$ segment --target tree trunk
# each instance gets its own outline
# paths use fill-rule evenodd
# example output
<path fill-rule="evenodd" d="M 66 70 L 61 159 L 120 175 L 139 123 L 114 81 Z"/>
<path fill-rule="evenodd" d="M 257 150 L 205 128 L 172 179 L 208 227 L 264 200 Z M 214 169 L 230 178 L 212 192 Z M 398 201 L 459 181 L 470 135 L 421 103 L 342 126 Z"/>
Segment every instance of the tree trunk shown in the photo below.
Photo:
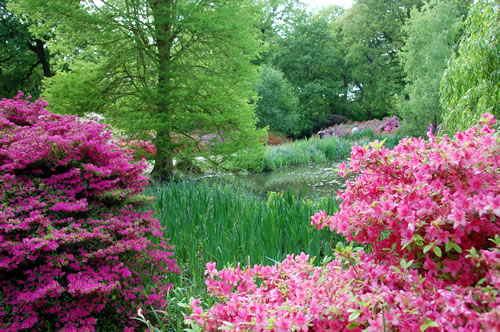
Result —
<path fill-rule="evenodd" d="M 39 62 L 42 66 L 45 78 L 46 77 L 51 77 L 55 74 L 51 71 L 50 65 L 48 51 L 46 51 L 45 46 L 45 42 L 39 39 L 35 39 L 35 45 L 28 43 L 28 46 L 30 50 L 36 54 L 39 60 Z"/>
<path fill-rule="evenodd" d="M 150 3 L 152 8 L 156 37 L 156 41 L 158 56 L 158 66 L 157 70 L 158 76 L 156 102 L 156 112 L 164 116 L 159 117 L 164 119 L 161 125 L 163 128 L 157 129 L 157 135 L 155 143 L 156 149 L 156 154 L 155 165 L 152 174 L 154 178 L 164 181 L 170 180 L 173 174 L 173 156 L 171 134 L 168 121 L 170 110 L 168 100 L 171 79 L 170 74 L 171 49 L 174 38 L 172 31 L 171 17 L 174 4 L 174 0 L 152 0 Z"/>
<path fill-rule="evenodd" d="M 345 117 L 347 117 L 347 106 L 349 101 L 348 100 L 348 78 L 346 74 L 342 74 L 343 78 L 344 90 L 344 103 L 342 111 L 342 115 Z"/>
<path fill-rule="evenodd" d="M 155 165 L 153 170 L 152 175 L 155 179 L 162 181 L 167 181 L 171 179 L 173 174 L 173 167 L 174 169 L 172 154 L 170 148 L 171 144 L 171 140 L 170 133 L 166 131 L 158 131 L 157 136 L 155 141 L 156 153 Z"/>

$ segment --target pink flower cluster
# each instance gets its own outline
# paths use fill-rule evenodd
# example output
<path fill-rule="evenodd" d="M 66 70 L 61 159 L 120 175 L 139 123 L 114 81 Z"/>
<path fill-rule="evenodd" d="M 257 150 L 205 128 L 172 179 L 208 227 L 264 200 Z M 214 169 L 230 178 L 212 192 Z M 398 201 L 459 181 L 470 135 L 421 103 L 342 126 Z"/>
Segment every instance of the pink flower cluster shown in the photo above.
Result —
<path fill-rule="evenodd" d="M 331 136 L 344 137 L 365 130 L 371 130 L 375 134 L 391 134 L 399 128 L 399 117 L 392 117 L 390 118 L 384 118 L 383 120 L 375 119 L 366 121 L 356 122 L 352 122 L 337 124 L 326 129 L 321 130 L 318 134 L 322 133 L 326 136 Z"/>
<path fill-rule="evenodd" d="M 129 149 L 134 156 L 136 160 L 146 159 L 149 160 L 153 159 L 156 154 L 156 148 L 154 144 L 151 140 L 133 139 L 128 139 L 124 137 L 119 137 L 121 138 L 115 140 L 115 143 L 119 146 L 125 149 Z"/>
<path fill-rule="evenodd" d="M 111 133 L 106 126 L 90 121 L 83 121 L 74 116 L 56 115 L 44 109 L 48 105 L 40 100 L 32 104 L 20 94 L 13 99 L 1 99 L 0 104 L 0 331 L 17 331 L 23 329 L 53 329 L 71 331 L 78 330 L 93 331 L 97 329 L 115 330 L 136 324 L 131 318 L 141 305 L 166 306 L 165 295 L 172 286 L 165 280 L 169 274 L 178 272 L 171 248 L 162 238 L 163 230 L 151 212 L 138 212 L 135 205 L 148 180 L 141 174 L 145 167 L 144 162 L 133 163 L 131 155 L 112 142 Z M 153 289 L 148 289 L 147 284 L 156 284 Z"/>
<path fill-rule="evenodd" d="M 500 331 L 500 218 L 500 146 L 498 136 L 493 128 L 496 119 L 486 113 L 480 126 L 458 133 L 452 138 L 430 136 L 428 141 L 413 138 L 404 140 L 391 151 L 375 141 L 370 148 L 355 146 L 352 150 L 350 167 L 342 166 L 343 176 L 351 173 L 359 175 L 339 196 L 342 200 L 341 209 L 331 217 L 321 211 L 312 217 L 312 224 L 320 229 L 326 227 L 364 245 L 366 250 L 338 245 L 334 259 L 315 267 L 307 255 L 290 256 L 278 265 L 228 268 L 218 271 L 213 263 L 207 264 L 206 281 L 209 292 L 218 302 L 206 311 L 197 299 L 191 302 L 191 314 L 185 318 L 188 325 L 209 330 L 220 328 L 239 331 L 255 330 L 286 331 L 336 331 L 346 329 L 356 331 Z"/>

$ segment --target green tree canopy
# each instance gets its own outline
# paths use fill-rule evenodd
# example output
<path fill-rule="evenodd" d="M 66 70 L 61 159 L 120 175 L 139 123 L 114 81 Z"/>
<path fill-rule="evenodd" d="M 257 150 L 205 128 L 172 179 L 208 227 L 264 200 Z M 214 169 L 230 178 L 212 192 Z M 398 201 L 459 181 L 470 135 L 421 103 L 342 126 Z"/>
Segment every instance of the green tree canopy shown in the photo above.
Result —
<path fill-rule="evenodd" d="M 357 0 L 342 18 L 343 42 L 347 50 L 345 61 L 350 73 L 350 81 L 353 85 L 352 93 L 354 101 L 359 105 L 358 109 L 363 113 L 363 118 L 383 117 L 394 110 L 394 99 L 402 90 L 404 83 L 404 74 L 398 59 L 397 54 L 404 44 L 404 32 L 402 28 L 410 16 L 411 8 L 421 6 L 423 1 L 419 0 L 393 0 L 389 1 L 369 0 Z"/>
<path fill-rule="evenodd" d="M 500 30 L 500 9 L 498 3 L 492 0 L 479 0 L 471 6 L 465 25 L 465 31 L 460 41 L 458 49 L 451 58 L 442 80 L 440 92 L 442 105 L 444 109 L 443 116 L 443 123 L 447 133 L 453 134 L 459 129 L 468 128 L 477 122 L 481 114 L 489 112 L 497 118 L 500 116 L 500 90 L 499 86 L 500 72 L 500 45 L 498 41 L 498 37 Z"/>
<path fill-rule="evenodd" d="M 269 126 L 270 130 L 281 132 L 289 136 L 297 135 L 300 131 L 302 122 L 299 115 L 298 110 L 299 101 L 295 93 L 293 88 L 280 71 L 274 69 L 266 65 L 262 65 L 258 81 L 256 88 L 259 98 L 256 109 L 259 120 L 258 125 L 261 127 Z"/>
<path fill-rule="evenodd" d="M 414 135 L 423 135 L 430 124 L 435 128 L 441 123 L 441 114 L 442 110 L 439 99 L 439 85 L 448 60 L 452 52 L 452 48 L 455 43 L 462 24 L 459 9 L 455 0 L 442 1 L 434 0 L 426 4 L 419 10 L 412 11 L 410 19 L 404 27 L 407 36 L 405 45 L 398 55 L 404 67 L 407 82 L 401 100 L 399 114 L 403 118 L 406 131 Z"/>
<path fill-rule="evenodd" d="M 261 13 L 253 0 L 218 0 L 206 1 L 178 0 L 172 1 L 150 0 L 117 0 L 72 2 L 63 0 L 17 0 L 11 4 L 17 12 L 26 14 L 33 20 L 43 21 L 36 33 L 54 30 L 51 45 L 62 54 L 60 61 L 64 63 L 55 77 L 47 80 L 46 97 L 56 112 L 74 112 L 95 111 L 106 114 L 117 126 L 130 132 L 154 135 L 157 152 L 153 174 L 165 180 L 172 175 L 173 159 L 186 159 L 198 155 L 218 166 L 225 166 L 236 153 L 257 157 L 264 151 L 258 136 L 264 136 L 266 132 L 256 130 L 255 108 L 247 102 L 254 96 L 253 88 L 257 78 L 257 67 L 250 62 L 257 57 L 260 47 L 258 26 Z M 212 137 L 204 143 L 202 137 Z"/>
<path fill-rule="evenodd" d="M 299 110 L 304 121 L 305 128 L 309 128 L 309 133 L 328 123 L 328 114 L 341 114 L 343 110 L 343 101 L 344 85 L 342 75 L 342 66 L 343 60 L 339 42 L 331 32 L 327 16 L 323 15 L 309 17 L 306 21 L 294 25 L 292 29 L 277 42 L 272 61 L 273 65 L 284 73 L 285 78 L 295 87 L 300 103 Z"/>

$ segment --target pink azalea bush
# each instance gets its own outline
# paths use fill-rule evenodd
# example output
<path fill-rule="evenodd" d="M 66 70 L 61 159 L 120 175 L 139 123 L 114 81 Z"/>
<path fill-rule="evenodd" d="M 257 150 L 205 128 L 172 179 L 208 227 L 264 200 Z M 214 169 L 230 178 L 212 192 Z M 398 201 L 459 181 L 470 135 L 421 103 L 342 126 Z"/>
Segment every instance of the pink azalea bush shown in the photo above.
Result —
<path fill-rule="evenodd" d="M 166 292 L 172 287 L 166 280 L 167 276 L 178 271 L 170 246 L 162 239 L 163 231 L 151 212 L 141 212 L 136 207 L 147 198 L 140 195 L 148 181 L 142 174 L 145 164 L 133 163 L 131 154 L 112 143 L 110 131 L 103 125 L 90 121 L 84 121 L 74 116 L 57 115 L 45 110 L 47 104 L 40 100 L 32 104 L 20 95 L 12 99 L 1 99 L 0 104 L 0 331 L 15 331 L 26 329 L 75 331 L 114 330 L 133 329 L 136 324 L 131 318 L 140 306 L 166 306 Z"/>
<path fill-rule="evenodd" d="M 326 129 L 321 130 L 318 134 L 322 133 L 326 136 L 330 136 L 345 137 L 358 132 L 369 130 L 378 135 L 381 134 L 390 134 L 395 132 L 399 127 L 400 121 L 398 117 L 392 117 L 390 118 L 385 118 L 382 120 L 376 119 L 364 121 L 343 123 L 337 124 Z"/>
<path fill-rule="evenodd" d="M 206 281 L 209 293 L 218 300 L 216 304 L 205 310 L 198 299 L 191 301 L 191 314 L 185 318 L 188 325 L 212 331 L 221 327 L 232 330 L 309 331 L 500 331 L 500 227 L 499 223 L 500 211 L 500 143 L 494 128 L 495 119 L 487 113 L 479 125 L 452 137 L 435 138 L 429 132 L 429 140 L 410 138 L 404 140 L 391 151 L 378 142 L 371 143 L 371 147 L 353 146 L 349 168 L 345 164 L 340 167 L 342 175 L 355 174 L 359 175 L 339 196 L 342 200 L 340 210 L 331 217 L 321 211 L 312 217 L 312 224 L 319 229 L 326 227 L 364 245 L 365 249 L 339 246 L 333 259 L 315 267 L 307 255 L 290 256 L 278 265 L 228 268 L 218 271 L 214 263 L 207 264 Z"/>
<path fill-rule="evenodd" d="M 119 146 L 124 148 L 132 152 L 135 160 L 140 160 L 144 159 L 149 160 L 153 160 L 156 155 L 156 148 L 152 140 L 132 139 L 128 139 L 124 137 L 120 137 L 117 139 L 115 139 L 115 143 Z"/>

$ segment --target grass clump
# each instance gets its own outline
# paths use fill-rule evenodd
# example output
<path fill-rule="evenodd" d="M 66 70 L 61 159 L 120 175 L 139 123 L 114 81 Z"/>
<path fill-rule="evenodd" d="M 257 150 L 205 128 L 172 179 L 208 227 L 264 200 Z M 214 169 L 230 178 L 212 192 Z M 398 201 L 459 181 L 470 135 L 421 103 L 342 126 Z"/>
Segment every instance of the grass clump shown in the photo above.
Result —
<path fill-rule="evenodd" d="M 204 181 L 172 183 L 151 186 L 148 193 L 156 196 L 154 207 L 157 217 L 166 229 L 166 237 L 176 244 L 175 255 L 180 265 L 181 273 L 195 285 L 203 286 L 205 266 L 208 261 L 215 261 L 222 265 L 251 261 L 250 264 L 269 264 L 285 259 L 287 254 L 305 252 L 313 256 L 332 255 L 331 248 L 344 238 L 328 232 L 319 232 L 310 226 L 311 216 L 322 209 L 331 214 L 337 209 L 338 202 L 331 198 L 307 199 L 289 193 L 269 193 L 267 199 L 260 197 L 246 189 L 225 184 Z M 200 287 L 200 292 L 204 292 L 204 287 Z"/>
<path fill-rule="evenodd" d="M 276 146 L 268 146 L 265 151 L 263 163 L 263 170 L 268 171 L 286 167 L 315 163 L 321 164 L 333 160 L 340 160 L 349 158 L 352 146 L 357 143 L 359 145 L 365 145 L 372 141 L 377 140 L 381 141 L 386 139 L 384 146 L 391 149 L 398 144 L 403 135 L 397 133 L 389 134 L 375 134 L 372 130 L 366 129 L 344 137 L 328 136 L 321 139 L 315 137 L 308 139 L 300 140 Z"/>

